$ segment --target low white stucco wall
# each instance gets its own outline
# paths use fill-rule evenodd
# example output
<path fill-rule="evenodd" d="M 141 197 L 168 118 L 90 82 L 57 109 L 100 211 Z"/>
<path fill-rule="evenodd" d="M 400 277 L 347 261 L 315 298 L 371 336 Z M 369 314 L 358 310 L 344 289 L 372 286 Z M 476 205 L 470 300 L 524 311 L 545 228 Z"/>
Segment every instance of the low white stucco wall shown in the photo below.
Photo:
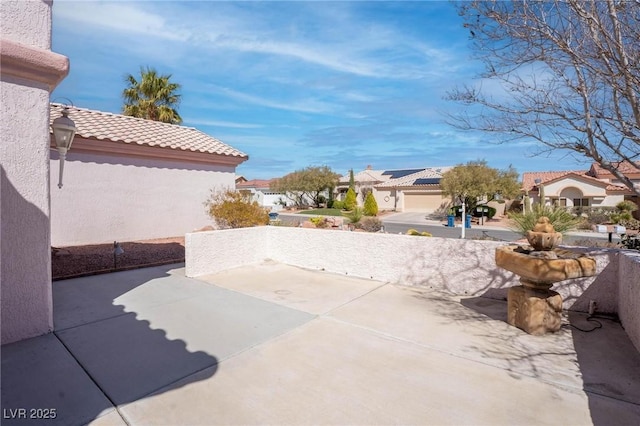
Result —
<path fill-rule="evenodd" d="M 622 324 L 634 345 L 640 352 L 640 253 L 628 251 L 621 254 L 619 264 L 619 297 L 618 301 L 619 317 Z"/>
<path fill-rule="evenodd" d="M 188 277 L 193 277 L 215 273 L 228 269 L 248 264 L 257 263 L 269 257 L 267 243 L 271 227 L 260 227 L 189 233 L 185 235 L 185 256 L 186 260 L 185 273 Z"/>
<path fill-rule="evenodd" d="M 495 248 L 504 244 L 499 242 L 435 238 L 269 226 L 243 229 L 191 233 L 186 235 L 186 275 L 191 278 L 269 259 L 295 266 L 407 285 L 422 286 L 448 291 L 456 294 L 506 298 L 507 287 L 519 284 L 517 276 L 495 266 Z M 597 275 L 559 283 L 552 288 L 562 295 L 565 309 L 587 312 L 590 300 L 596 301 L 598 312 L 618 314 L 621 322 L 634 345 L 640 350 L 640 253 L 607 249 L 572 248 L 594 257 L 597 263 Z"/>
<path fill-rule="evenodd" d="M 267 258 L 290 265 L 407 285 L 430 287 L 458 294 L 505 298 L 507 287 L 520 284 L 516 275 L 495 266 L 495 248 L 505 244 L 500 242 L 435 238 L 400 235 L 323 230 L 288 227 L 259 227 L 239 230 L 216 231 L 188 234 L 186 244 L 187 276 L 204 275 L 248 263 L 257 262 Z M 617 250 L 584 250 L 597 259 L 598 276 L 567 281 L 553 286 L 564 298 L 566 309 L 588 311 L 589 300 L 595 300 L 601 312 L 617 313 L 618 298 L 617 283 L 618 271 Z M 220 247 L 229 247 L 230 253 L 219 255 Z M 242 252 L 242 257 L 233 257 L 233 251 Z"/>
<path fill-rule="evenodd" d="M 235 184 L 235 167 L 188 163 L 177 161 L 74 152 L 72 147 L 65 162 L 63 188 L 57 188 L 59 164 L 57 151 L 51 150 L 51 230 L 53 246 L 64 246 L 138 240 L 179 236 L 211 224 L 203 203 L 207 200 L 212 188 L 233 188 Z"/>

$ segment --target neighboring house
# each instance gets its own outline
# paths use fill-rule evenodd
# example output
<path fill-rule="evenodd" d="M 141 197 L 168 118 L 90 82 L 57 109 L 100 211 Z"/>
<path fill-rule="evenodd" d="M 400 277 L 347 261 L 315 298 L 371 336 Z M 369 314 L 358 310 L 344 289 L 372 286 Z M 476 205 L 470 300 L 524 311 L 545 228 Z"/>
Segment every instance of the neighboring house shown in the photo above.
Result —
<path fill-rule="evenodd" d="M 65 162 L 63 188 L 58 188 L 58 154 L 51 138 L 51 242 L 53 246 L 74 245 L 148 239 L 183 235 L 208 224 L 210 219 L 205 212 L 204 203 L 208 198 L 212 189 L 231 188 L 235 186 L 236 166 L 248 159 L 247 155 L 196 129 L 99 111 L 72 107 L 68 115 L 75 123 L 77 132 Z M 51 122 L 61 115 L 62 104 L 51 104 Z"/>
<path fill-rule="evenodd" d="M 373 170 L 369 165 L 366 170 L 354 174 L 355 189 L 358 195 L 358 204 L 363 204 L 365 194 L 371 190 L 380 210 L 390 210 L 408 212 L 433 212 L 450 204 L 451 200 L 443 195 L 439 185 L 442 174 L 452 167 L 434 167 L 413 169 Z M 350 176 L 346 174 L 340 178 L 338 188 L 338 199 L 343 199 L 349 186 Z"/>
<path fill-rule="evenodd" d="M 253 202 L 254 200 L 261 206 L 276 210 L 284 206 L 279 202 L 283 199 L 286 203 L 286 198 L 282 193 L 276 192 L 270 190 L 270 185 L 275 179 L 264 180 L 256 179 L 251 180 L 245 180 L 245 182 L 237 183 L 236 188 L 238 191 L 249 196 Z"/>
<path fill-rule="evenodd" d="M 236 185 L 245 182 L 247 182 L 247 180 L 244 176 L 240 175 L 237 175 L 235 181 Z"/>
<path fill-rule="evenodd" d="M 527 172 L 523 173 L 523 191 L 531 197 L 532 202 L 540 202 L 540 192 L 544 192 L 544 204 L 555 205 L 570 207 L 613 207 L 622 200 L 630 200 L 639 205 L 638 197 L 609 173 L 594 162 L 589 170 Z M 640 182 L 640 173 L 630 165 L 622 164 L 621 168 L 629 168 L 624 173 L 634 181 Z"/>

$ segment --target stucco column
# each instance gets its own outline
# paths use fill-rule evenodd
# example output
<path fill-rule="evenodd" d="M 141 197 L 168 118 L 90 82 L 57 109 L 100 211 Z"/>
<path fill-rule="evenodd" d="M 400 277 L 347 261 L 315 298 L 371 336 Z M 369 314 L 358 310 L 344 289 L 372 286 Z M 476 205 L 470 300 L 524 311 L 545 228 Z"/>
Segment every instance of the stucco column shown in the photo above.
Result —
<path fill-rule="evenodd" d="M 0 133 L 2 140 L 0 144 L 0 274 L 1 296 L 1 344 L 9 343 L 49 332 L 53 329 L 50 249 L 49 136 L 49 93 L 68 73 L 69 63 L 67 58 L 50 51 L 51 33 L 51 2 L 42 0 L 28 1 L 4 1 L 0 2 L 0 60 L 2 64 L 0 79 Z"/>

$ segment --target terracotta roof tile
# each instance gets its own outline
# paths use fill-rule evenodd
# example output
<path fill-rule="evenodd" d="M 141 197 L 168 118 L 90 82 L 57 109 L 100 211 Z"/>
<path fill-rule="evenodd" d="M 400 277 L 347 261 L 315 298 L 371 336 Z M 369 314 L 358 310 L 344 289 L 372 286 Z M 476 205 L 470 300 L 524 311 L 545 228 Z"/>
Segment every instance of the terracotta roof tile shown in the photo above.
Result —
<path fill-rule="evenodd" d="M 605 186 L 606 190 L 611 191 L 626 191 L 628 189 L 619 185 L 609 184 L 608 182 L 589 176 L 585 170 L 578 170 L 574 171 L 556 171 L 534 172 L 527 172 L 523 173 L 523 189 L 528 192 L 537 187 L 535 180 L 540 179 L 542 184 L 547 184 L 572 175 L 584 180 L 590 181 L 601 186 Z"/>
<path fill-rule="evenodd" d="M 108 140 L 130 144 L 164 147 L 179 150 L 246 158 L 246 154 L 194 128 L 176 125 L 105 112 L 74 107 L 69 107 L 69 116 L 75 123 L 77 130 L 76 134 L 85 139 Z M 64 105 L 52 103 L 51 107 L 50 122 L 61 116 L 61 112 Z"/>
<path fill-rule="evenodd" d="M 236 188 L 269 188 L 272 181 L 276 180 L 274 179 L 264 180 L 258 179 L 254 179 L 252 180 L 248 180 L 248 181 L 236 184 Z"/>

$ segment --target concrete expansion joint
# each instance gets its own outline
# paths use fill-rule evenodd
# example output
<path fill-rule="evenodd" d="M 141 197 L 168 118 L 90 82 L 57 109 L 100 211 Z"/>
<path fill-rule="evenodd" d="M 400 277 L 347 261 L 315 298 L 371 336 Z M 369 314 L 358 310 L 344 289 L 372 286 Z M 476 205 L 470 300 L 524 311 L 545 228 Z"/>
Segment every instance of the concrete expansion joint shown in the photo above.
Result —
<path fill-rule="evenodd" d="M 392 284 L 389 282 L 384 282 L 374 288 L 373 288 L 365 293 L 359 295 L 327 311 L 320 315 L 324 316 L 328 315 L 337 310 L 355 301 L 360 299 L 381 288 Z"/>

